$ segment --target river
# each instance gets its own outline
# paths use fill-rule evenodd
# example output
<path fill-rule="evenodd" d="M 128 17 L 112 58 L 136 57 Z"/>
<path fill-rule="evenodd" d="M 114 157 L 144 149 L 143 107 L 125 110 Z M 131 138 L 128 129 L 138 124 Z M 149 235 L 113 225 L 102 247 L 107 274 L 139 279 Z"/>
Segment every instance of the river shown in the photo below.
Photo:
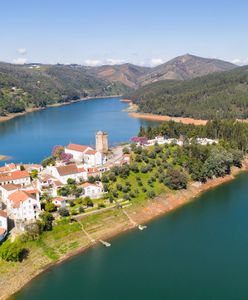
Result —
<path fill-rule="evenodd" d="M 5 122 L 0 123 L 0 154 L 10 156 L 10 161 L 26 163 L 38 163 L 43 159 L 51 154 L 51 151 L 54 145 L 65 145 L 71 142 L 91 145 L 95 146 L 95 133 L 99 130 L 108 131 L 110 144 L 114 145 L 121 142 L 129 141 L 131 137 L 138 133 L 140 125 L 145 125 L 149 124 L 153 125 L 157 122 L 149 122 L 129 117 L 127 112 L 122 111 L 128 106 L 127 103 L 120 102 L 118 98 L 106 98 L 104 99 L 92 99 L 75 103 L 70 105 L 55 107 L 51 107 L 45 110 L 37 111 L 20 116 Z"/>
<path fill-rule="evenodd" d="M 142 232 L 135 230 L 114 238 L 110 249 L 99 245 L 44 273 L 35 279 L 16 296 L 14 300 L 45 300 L 56 299 L 65 300 L 69 299 L 114 300 L 134 299 L 151 300 L 209 300 L 213 299 L 234 300 L 248 299 L 248 261 L 247 257 L 248 251 L 248 197 L 248 173 L 243 173 L 235 180 L 205 193 L 200 198 L 177 210 L 148 224 L 148 228 Z"/>

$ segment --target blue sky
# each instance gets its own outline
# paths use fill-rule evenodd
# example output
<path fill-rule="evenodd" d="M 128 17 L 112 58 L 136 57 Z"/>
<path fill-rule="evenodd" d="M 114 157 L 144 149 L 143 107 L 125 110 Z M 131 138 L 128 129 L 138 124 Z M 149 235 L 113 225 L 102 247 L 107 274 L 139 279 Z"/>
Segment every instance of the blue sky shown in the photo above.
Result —
<path fill-rule="evenodd" d="M 0 2 L 0 61 L 16 62 L 75 63 L 93 65 L 98 64 L 130 62 L 143 65 L 154 65 L 168 60 L 176 56 L 189 53 L 205 57 L 213 57 L 227 60 L 242 64 L 248 64 L 248 41 L 247 37 L 248 27 L 248 1 L 211 0 L 205 1 L 154 0 L 148 1 L 132 0 L 93 0 L 89 1 L 77 0 L 9 0 Z"/>

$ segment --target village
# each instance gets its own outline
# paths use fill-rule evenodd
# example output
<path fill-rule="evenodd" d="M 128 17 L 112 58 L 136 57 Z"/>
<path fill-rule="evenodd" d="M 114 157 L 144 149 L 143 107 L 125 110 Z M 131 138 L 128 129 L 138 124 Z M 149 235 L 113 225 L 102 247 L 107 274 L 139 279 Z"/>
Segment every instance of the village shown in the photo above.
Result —
<path fill-rule="evenodd" d="M 66 146 L 55 146 L 52 153 L 52 157 L 44 160 L 42 164 L 18 164 L 10 163 L 0 168 L 0 241 L 4 240 L 8 233 L 14 238 L 25 231 L 27 225 L 35 222 L 43 211 L 47 211 L 53 214 L 54 220 L 69 215 L 96 213 L 100 209 L 113 207 L 117 205 L 129 205 L 127 199 L 119 199 L 117 204 L 112 202 L 100 179 L 104 172 L 108 171 L 115 166 L 122 166 L 131 163 L 130 144 L 120 146 L 110 149 L 107 133 L 100 131 L 96 133 L 96 143 L 95 148 L 90 146 L 70 143 Z M 148 140 L 142 137 L 133 137 L 131 141 L 135 144 L 144 147 L 150 147 L 156 144 L 160 145 L 167 144 L 184 145 L 182 140 L 166 138 L 161 135 L 152 140 Z M 196 143 L 203 145 L 210 145 L 219 141 L 215 140 L 197 138 Z"/>

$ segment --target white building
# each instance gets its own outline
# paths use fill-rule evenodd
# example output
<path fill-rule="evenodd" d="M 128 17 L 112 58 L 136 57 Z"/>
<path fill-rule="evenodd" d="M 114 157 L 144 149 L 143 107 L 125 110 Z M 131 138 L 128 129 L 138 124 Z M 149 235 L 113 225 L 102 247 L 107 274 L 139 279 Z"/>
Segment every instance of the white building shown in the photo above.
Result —
<path fill-rule="evenodd" d="M 8 222 L 7 213 L 5 211 L 1 210 L 0 211 L 0 242 L 4 239 L 7 234 L 8 230 Z"/>
<path fill-rule="evenodd" d="M 51 175 L 58 179 L 58 180 L 64 184 L 66 184 L 68 179 L 73 179 L 77 181 L 75 182 L 79 182 L 81 180 L 79 179 L 86 180 L 87 178 L 87 171 L 83 168 L 78 168 L 76 164 L 72 164 L 68 165 L 56 167 L 52 166 L 53 167 L 47 167 L 47 168 L 51 173 Z"/>
<path fill-rule="evenodd" d="M 14 184 L 18 185 L 19 184 L 23 186 L 28 185 L 31 183 L 31 179 L 29 174 L 28 171 L 24 170 L 16 170 L 11 172 L 5 173 L 1 173 L 0 176 L 0 185 L 10 184 Z"/>
<path fill-rule="evenodd" d="M 52 199 L 52 203 L 57 207 L 66 207 L 66 200 L 64 198 L 60 197 L 56 197 Z"/>
<path fill-rule="evenodd" d="M 15 191 L 16 191 L 21 188 L 21 185 L 9 184 L 5 184 L 7 185 L 1 185 L 0 188 L 0 197 L 5 204 L 7 200 L 9 195 Z"/>
<path fill-rule="evenodd" d="M 83 162 L 89 166 L 99 166 L 103 164 L 103 156 L 100 152 L 95 150 L 91 147 L 90 146 L 75 144 L 70 144 L 65 147 L 65 153 L 68 153 L 72 155 L 74 160 L 74 161 L 78 163 Z"/>
<path fill-rule="evenodd" d="M 82 184 L 81 186 L 83 189 L 85 198 L 87 196 L 88 196 L 92 198 L 100 198 L 103 194 L 103 187 L 101 185 L 93 184 L 87 182 L 87 183 Z"/>
<path fill-rule="evenodd" d="M 39 194 L 35 191 L 22 190 L 18 190 L 9 195 L 7 202 L 7 209 L 9 216 L 13 218 L 16 221 L 31 221 L 36 219 L 39 215 L 41 211 L 41 208 L 39 198 Z"/>

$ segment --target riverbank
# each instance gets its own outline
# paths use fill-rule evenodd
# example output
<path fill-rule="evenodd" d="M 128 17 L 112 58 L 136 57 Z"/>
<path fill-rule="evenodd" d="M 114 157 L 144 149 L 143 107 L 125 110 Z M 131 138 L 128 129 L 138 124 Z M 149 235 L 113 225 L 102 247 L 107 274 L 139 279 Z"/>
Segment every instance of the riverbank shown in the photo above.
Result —
<path fill-rule="evenodd" d="M 0 161 L 2 161 L 10 159 L 11 158 L 5 155 L 0 155 Z"/>
<path fill-rule="evenodd" d="M 1 300 L 7 299 L 27 284 L 40 273 L 70 258 L 75 255 L 80 253 L 93 246 L 85 234 L 78 228 L 78 231 L 69 232 L 62 236 L 62 241 L 58 237 L 58 232 L 52 233 L 47 233 L 47 244 L 41 248 L 33 248 L 27 260 L 21 263 L 0 263 L 0 271 L 1 275 L 0 280 Z M 222 178 L 218 178 L 211 180 L 204 184 L 195 183 L 191 183 L 187 189 L 176 192 L 162 194 L 153 200 L 149 200 L 135 204 L 124 209 L 135 223 L 142 224 L 161 216 L 184 205 L 197 197 L 202 193 L 210 189 L 233 180 L 237 174 L 248 169 L 248 159 L 244 160 L 242 169 L 232 168 L 232 174 Z M 102 239 L 105 240 L 113 237 L 135 227 L 134 223 L 131 223 L 123 212 L 123 210 L 117 209 L 104 212 L 100 214 L 92 216 L 82 216 L 80 220 L 89 234 L 96 240 Z M 62 255 L 59 259 L 51 255 L 53 247 L 59 250 L 63 241 Z"/>
<path fill-rule="evenodd" d="M 25 112 L 13 113 L 9 114 L 5 116 L 0 116 L 0 122 L 5 122 L 20 116 L 22 116 L 32 112 L 43 110 L 52 107 L 58 107 L 73 104 L 79 102 L 88 100 L 92 100 L 112 98 L 121 97 L 117 95 L 112 95 L 114 96 L 105 96 L 91 97 L 87 97 L 76 100 L 73 100 L 69 102 L 57 103 L 48 105 L 45 107 L 33 108 L 29 108 L 24 111 Z"/>
<path fill-rule="evenodd" d="M 146 120 L 153 121 L 163 122 L 164 121 L 171 121 L 180 122 L 184 124 L 205 125 L 206 125 L 207 121 L 207 120 L 196 119 L 190 118 L 178 117 L 174 117 L 162 115 L 149 114 L 145 113 L 139 113 L 133 112 L 128 114 L 130 115 L 128 116 L 132 117 Z"/>

